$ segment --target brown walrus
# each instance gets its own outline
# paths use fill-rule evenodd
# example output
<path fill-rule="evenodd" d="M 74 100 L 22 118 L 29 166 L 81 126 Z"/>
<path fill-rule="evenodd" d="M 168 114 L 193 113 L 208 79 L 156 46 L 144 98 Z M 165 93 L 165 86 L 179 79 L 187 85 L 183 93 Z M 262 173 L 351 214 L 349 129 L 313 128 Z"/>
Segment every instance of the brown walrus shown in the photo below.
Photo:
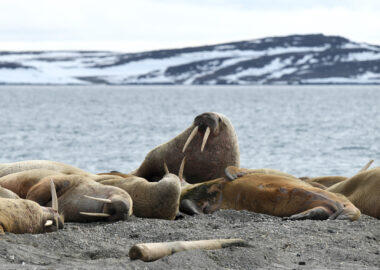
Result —
<path fill-rule="evenodd" d="M 164 176 L 165 172 L 163 164 L 166 163 L 170 171 L 177 174 L 181 161 L 186 155 L 187 165 L 184 174 L 184 178 L 190 183 L 196 183 L 210 180 L 223 176 L 225 167 L 232 165 L 239 166 L 240 158 L 237 136 L 233 127 L 228 118 L 218 113 L 209 112 L 198 115 L 191 126 L 174 138 L 167 142 L 155 148 L 148 153 L 144 161 L 136 171 L 131 174 L 147 179 L 149 181 L 156 181 L 160 179 Z"/>
<path fill-rule="evenodd" d="M 53 207 L 43 207 L 33 201 L 22 199 L 18 199 L 0 198 L 0 234 L 7 232 L 19 234 L 22 233 L 41 233 L 54 231 L 63 227 L 63 218 L 57 213 L 58 205 L 57 198 L 55 193 L 54 184 L 50 183 L 50 190 L 53 201 Z"/>
<path fill-rule="evenodd" d="M 123 189 L 131 196 L 133 203 L 133 214 L 138 217 L 174 220 L 179 211 L 179 202 L 181 190 L 179 178 L 175 174 L 166 173 L 160 181 L 154 183 L 150 182 L 143 178 L 132 175 L 127 175 L 123 174 L 124 178 L 118 178 L 99 181 L 101 184 L 114 186 Z"/>
<path fill-rule="evenodd" d="M 84 176 L 78 175 L 56 175 L 43 178 L 36 185 L 32 186 L 27 195 L 27 199 L 35 201 L 42 205 L 51 205 L 51 198 L 46 191 L 48 187 L 48 181 L 52 179 L 57 189 L 59 208 L 59 212 L 64 216 L 66 221 L 79 222 L 89 222 L 102 220 L 109 221 L 126 220 L 132 213 L 132 209 L 133 205 L 132 200 L 128 193 L 121 189 L 116 187 L 102 185 Z"/>
<path fill-rule="evenodd" d="M 75 175 L 77 174 L 68 175 L 49 170 L 41 169 L 34 169 L 11 174 L 5 176 L 0 178 L 0 185 L 13 191 L 22 198 L 30 199 L 42 205 L 50 205 L 51 197 L 47 191 L 50 179 L 53 179 L 56 186 L 60 204 L 59 212 L 63 215 L 66 221 L 83 222 L 88 222 L 102 220 L 112 221 L 116 220 L 125 219 L 132 214 L 132 200 L 128 193 L 121 189 L 114 187 L 108 187 L 96 182 L 84 175 Z"/>
<path fill-rule="evenodd" d="M 281 175 L 260 173 L 251 173 L 247 170 L 231 166 L 226 168 L 225 177 L 197 184 L 184 186 L 181 195 L 180 210 L 186 213 L 211 213 L 221 208 L 226 209 L 245 210 L 282 217 L 286 217 L 293 220 L 302 219 L 342 219 L 357 220 L 360 216 L 360 212 L 348 199 L 343 196 L 314 187 L 294 177 L 289 177 Z"/>
<path fill-rule="evenodd" d="M 339 182 L 327 188 L 326 190 L 332 192 L 344 195 L 363 213 L 370 216 L 380 219 L 380 167 L 378 167 L 373 169 L 365 171 L 360 172 L 354 176 L 344 181 Z"/>

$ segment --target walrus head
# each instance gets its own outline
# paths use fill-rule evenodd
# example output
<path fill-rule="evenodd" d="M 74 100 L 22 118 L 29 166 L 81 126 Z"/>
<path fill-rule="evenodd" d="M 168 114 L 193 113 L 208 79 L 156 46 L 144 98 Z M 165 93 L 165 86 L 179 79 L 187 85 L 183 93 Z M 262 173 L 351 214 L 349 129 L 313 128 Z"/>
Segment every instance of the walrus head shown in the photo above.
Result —
<path fill-rule="evenodd" d="M 223 195 L 223 187 L 225 180 L 221 178 L 193 185 L 189 184 L 182 189 L 180 201 L 180 205 L 179 210 L 184 213 L 189 215 L 200 214 L 209 214 L 214 212 L 220 209 L 222 203 Z"/>
<path fill-rule="evenodd" d="M 218 136 L 219 133 L 221 128 L 222 123 L 222 119 L 221 116 L 215 113 L 210 112 L 206 112 L 199 115 L 195 118 L 193 124 L 194 128 L 190 134 L 183 148 L 182 152 L 186 152 L 185 151 L 187 147 L 195 136 L 199 134 L 204 137 L 203 138 L 203 139 L 201 147 L 201 151 L 202 153 L 206 144 L 209 136 Z"/>

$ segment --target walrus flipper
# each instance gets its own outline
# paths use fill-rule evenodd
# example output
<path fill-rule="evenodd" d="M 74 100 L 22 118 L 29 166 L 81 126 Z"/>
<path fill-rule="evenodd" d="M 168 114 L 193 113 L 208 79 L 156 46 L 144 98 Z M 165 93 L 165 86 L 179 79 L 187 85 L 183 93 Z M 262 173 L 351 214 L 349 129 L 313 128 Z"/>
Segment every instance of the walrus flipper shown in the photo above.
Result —
<path fill-rule="evenodd" d="M 289 217 L 285 217 L 282 219 L 287 220 L 304 220 L 308 219 L 317 220 L 325 220 L 329 218 L 331 216 L 325 208 L 321 206 L 317 206 L 319 207 L 312 208 L 298 214 L 295 214 Z"/>
<path fill-rule="evenodd" d="M 247 174 L 247 170 L 242 169 L 234 166 L 227 166 L 225 170 L 225 176 L 227 179 L 225 180 L 232 181 Z"/>

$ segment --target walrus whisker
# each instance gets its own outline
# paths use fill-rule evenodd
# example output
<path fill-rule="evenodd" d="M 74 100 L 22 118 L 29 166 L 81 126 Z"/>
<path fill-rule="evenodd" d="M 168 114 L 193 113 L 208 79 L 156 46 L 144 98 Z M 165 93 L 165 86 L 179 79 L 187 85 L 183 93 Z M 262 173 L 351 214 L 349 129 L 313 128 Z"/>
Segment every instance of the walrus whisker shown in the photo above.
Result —
<path fill-rule="evenodd" d="M 370 160 L 359 172 L 359 173 L 362 172 L 366 171 L 371 165 L 374 161 L 375 160 Z"/>
<path fill-rule="evenodd" d="M 111 203 L 113 202 L 109 199 L 99 198 L 86 195 L 82 195 L 85 197 L 89 199 L 95 200 L 101 202 L 107 203 Z"/>
<path fill-rule="evenodd" d="M 201 148 L 201 152 L 203 152 L 205 146 L 211 130 L 210 131 L 210 127 L 207 127 L 207 128 L 204 135 Z"/>
<path fill-rule="evenodd" d="M 112 215 L 105 213 L 100 213 L 84 212 L 78 212 L 82 215 L 86 216 L 101 217 L 109 217 Z"/>
<path fill-rule="evenodd" d="M 199 128 L 197 125 L 192 131 L 184 145 L 182 152 L 186 152 L 185 151 L 187 147 L 195 136 L 198 131 L 198 127 Z"/>
<path fill-rule="evenodd" d="M 165 161 L 164 164 L 164 166 L 165 174 L 169 174 L 170 173 L 167 165 Z"/>
<path fill-rule="evenodd" d="M 185 156 L 182 160 L 179 171 L 178 176 L 181 181 L 183 181 L 183 174 L 184 170 L 185 162 L 186 157 Z"/>
<path fill-rule="evenodd" d="M 53 221 L 51 220 L 47 220 L 44 225 L 45 227 L 49 227 L 49 226 L 53 225 Z"/>

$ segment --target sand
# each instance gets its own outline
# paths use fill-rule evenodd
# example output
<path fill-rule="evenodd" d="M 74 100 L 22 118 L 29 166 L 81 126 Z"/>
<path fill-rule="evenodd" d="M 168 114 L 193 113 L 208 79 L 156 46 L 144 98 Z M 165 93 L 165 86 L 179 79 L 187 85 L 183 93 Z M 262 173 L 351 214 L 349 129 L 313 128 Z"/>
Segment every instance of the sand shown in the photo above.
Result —
<path fill-rule="evenodd" d="M 245 211 L 221 210 L 211 215 L 188 216 L 176 221 L 171 221 L 131 217 L 129 221 L 121 221 L 113 223 L 66 223 L 64 229 L 57 232 L 35 235 L 28 234 L 18 235 L 7 233 L 0 237 L 0 269 L 61 269 L 65 268 L 86 269 L 252 269 L 256 268 L 305 269 L 315 268 L 322 269 L 340 268 L 345 269 L 380 269 L 380 223 L 377 219 L 363 215 L 359 220 L 354 222 L 338 220 L 316 221 L 311 220 L 299 221 L 286 221 L 279 218 Z M 187 240 L 211 239 L 213 238 L 243 238 L 249 242 L 250 247 L 231 247 L 219 250 L 180 252 L 153 262 L 131 261 L 128 255 L 129 250 L 135 243 Z"/>

